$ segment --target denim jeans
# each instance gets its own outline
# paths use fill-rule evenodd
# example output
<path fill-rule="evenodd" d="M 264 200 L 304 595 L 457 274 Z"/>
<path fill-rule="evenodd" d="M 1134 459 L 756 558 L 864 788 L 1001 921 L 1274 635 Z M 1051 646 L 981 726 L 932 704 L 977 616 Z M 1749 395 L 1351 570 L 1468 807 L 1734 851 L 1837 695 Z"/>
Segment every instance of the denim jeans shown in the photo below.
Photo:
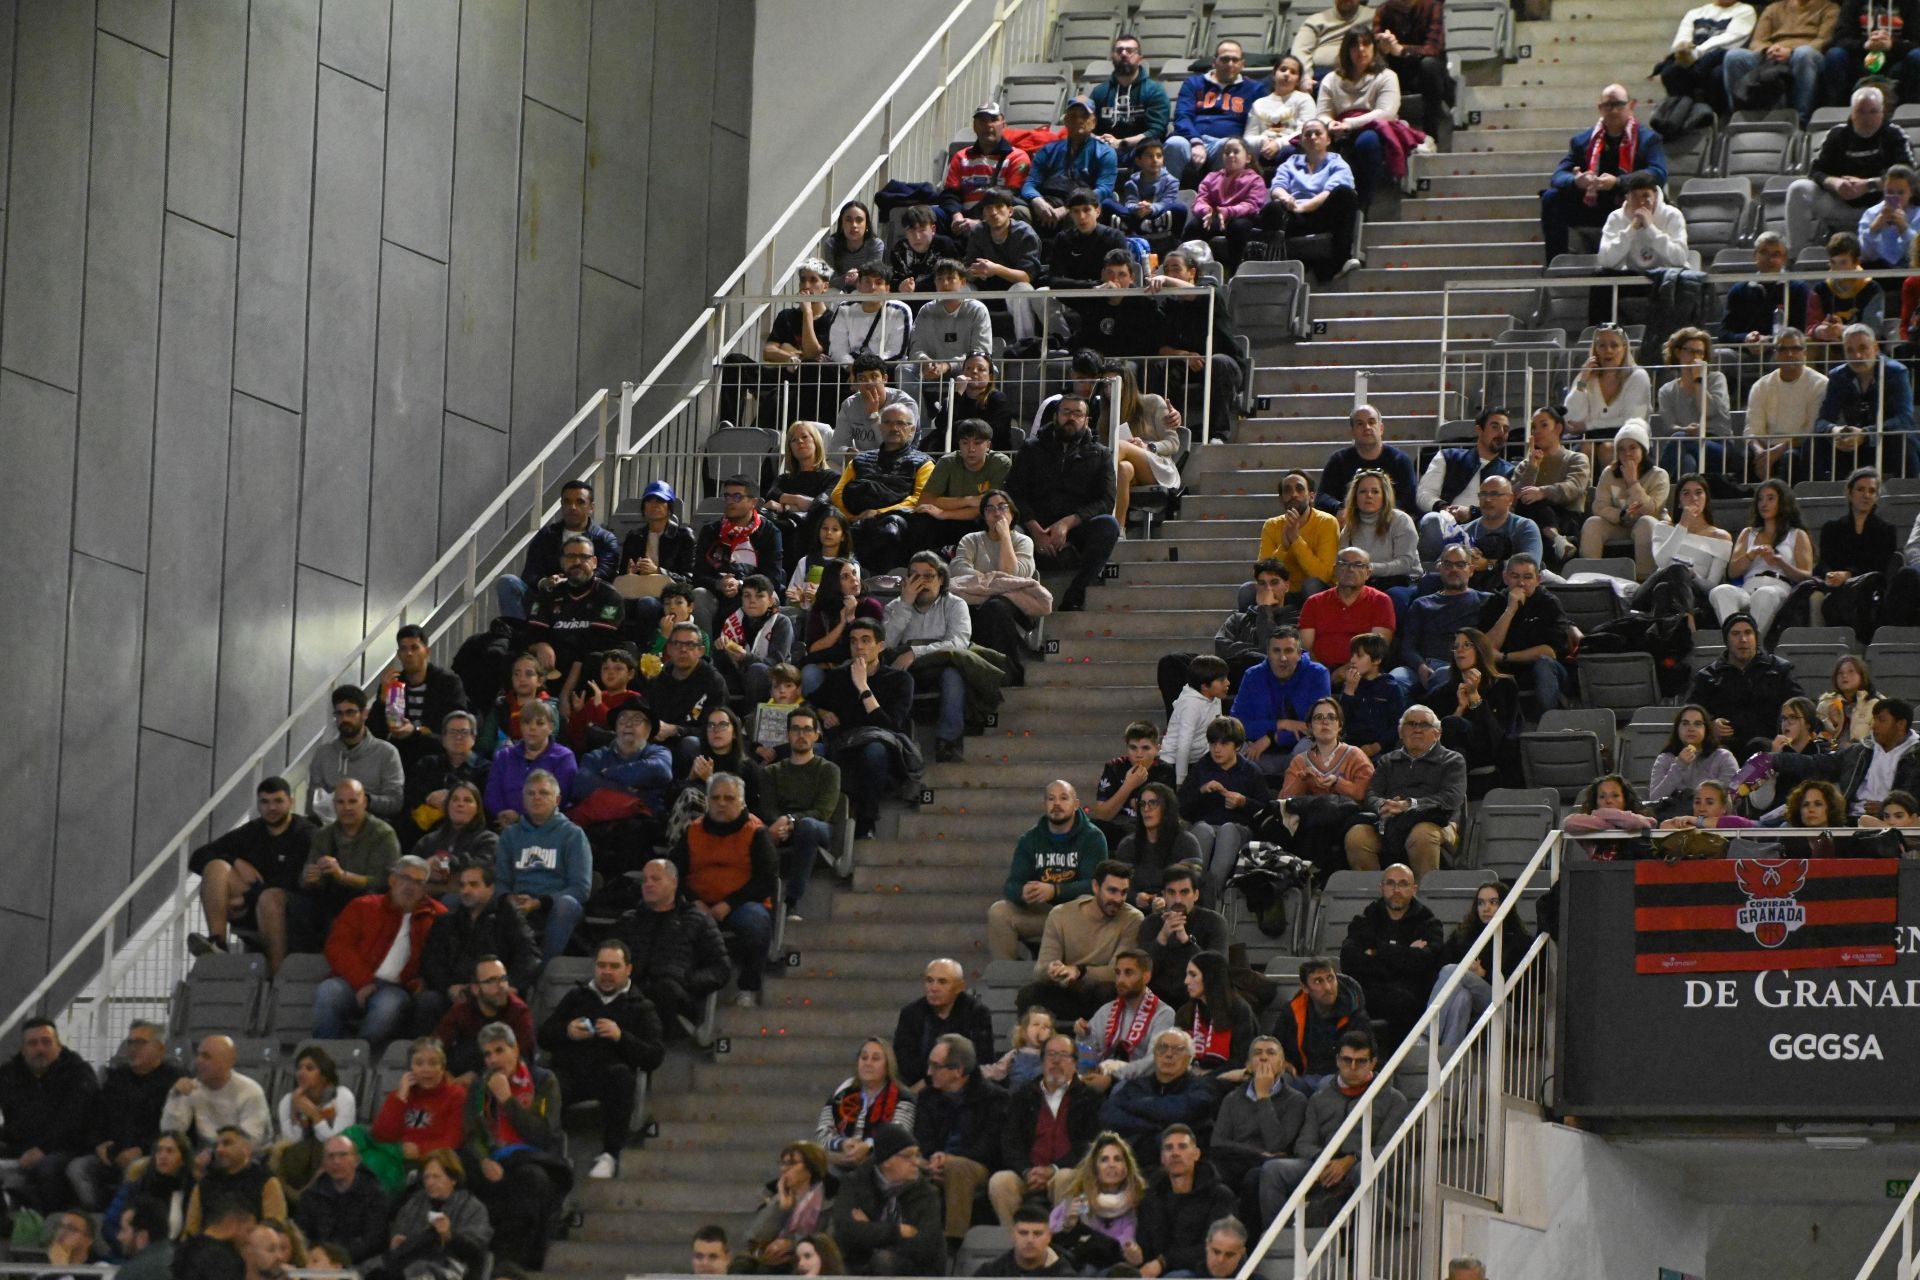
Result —
<path fill-rule="evenodd" d="M 749 902 L 733 907 L 723 924 L 735 962 L 739 990 L 751 992 L 760 990 L 773 931 L 773 921 L 769 910 L 759 902 Z"/>
<path fill-rule="evenodd" d="M 584 904 L 570 895 L 562 894 L 553 896 L 550 907 L 536 910 L 528 922 L 542 929 L 543 967 L 555 957 L 564 954 L 573 934 L 584 914 Z M 544 924 L 538 923 L 544 914 Z"/>
<path fill-rule="evenodd" d="M 1451 676 L 1450 660 L 1445 657 L 1437 657 L 1429 660 L 1430 675 L 1427 681 L 1422 686 L 1416 666 L 1402 666 L 1391 669 L 1388 674 L 1408 697 L 1409 701 L 1421 699 L 1442 687 Z"/>
<path fill-rule="evenodd" d="M 795 909 L 804 897 L 820 852 L 831 840 L 831 828 L 829 824 L 816 818 L 801 816 L 794 819 L 794 828 L 787 842 L 779 848 L 781 873 L 785 886 L 785 905 L 788 910 Z"/>
<path fill-rule="evenodd" d="M 939 741 L 951 743 L 962 741 L 965 732 L 966 690 L 965 680 L 960 671 L 951 665 L 939 669 L 936 677 L 940 696 L 936 736 Z"/>
<path fill-rule="evenodd" d="M 869 742 L 855 749 L 831 744 L 830 758 L 840 767 L 843 789 L 849 798 L 857 834 L 870 836 L 877 822 L 881 800 L 889 785 L 891 774 L 891 760 L 887 748 L 879 742 Z"/>
<path fill-rule="evenodd" d="M 1822 50 L 1810 43 L 1792 51 L 1788 63 L 1793 78 L 1792 101 L 1803 129 L 1818 104 L 1823 64 Z M 1722 65 L 1722 72 L 1729 103 L 1733 102 L 1736 89 L 1761 63 L 1762 53 L 1742 48 L 1728 51 Z"/>
<path fill-rule="evenodd" d="M 359 1037 L 376 1046 L 382 1045 L 399 1035 L 410 1008 L 411 997 L 403 987 L 377 980 L 363 1011 L 358 1004 L 355 988 L 345 979 L 334 975 L 322 982 L 315 993 L 314 1039 L 331 1040 L 346 1038 L 353 1024 L 358 1023 Z"/>
<path fill-rule="evenodd" d="M 1511 673 L 1524 682 L 1530 681 L 1543 711 L 1558 709 L 1565 705 L 1564 690 L 1567 680 L 1567 669 L 1560 661 L 1553 659 L 1540 659 L 1529 663 L 1511 664 Z"/>

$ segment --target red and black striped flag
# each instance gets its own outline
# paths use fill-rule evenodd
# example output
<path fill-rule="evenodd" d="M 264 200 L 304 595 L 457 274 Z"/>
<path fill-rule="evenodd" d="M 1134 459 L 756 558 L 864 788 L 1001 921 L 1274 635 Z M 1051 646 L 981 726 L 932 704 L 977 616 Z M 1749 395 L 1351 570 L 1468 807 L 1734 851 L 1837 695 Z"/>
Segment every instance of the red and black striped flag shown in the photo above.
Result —
<path fill-rule="evenodd" d="M 1676 863 L 1645 861 L 1635 864 L 1636 971 L 1645 974 L 1893 965 L 1899 861 L 1879 859 L 1709 859 Z"/>

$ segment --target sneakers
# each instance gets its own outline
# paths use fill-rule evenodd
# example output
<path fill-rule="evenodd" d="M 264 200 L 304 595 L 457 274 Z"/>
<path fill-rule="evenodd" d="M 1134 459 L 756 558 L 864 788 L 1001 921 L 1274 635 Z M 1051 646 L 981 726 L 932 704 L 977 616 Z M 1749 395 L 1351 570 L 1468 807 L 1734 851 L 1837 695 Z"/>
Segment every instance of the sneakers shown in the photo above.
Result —
<path fill-rule="evenodd" d="M 594 1180 L 611 1180 L 617 1176 L 619 1168 L 619 1158 L 611 1153 L 603 1153 L 596 1158 L 587 1176 Z"/>
<path fill-rule="evenodd" d="M 196 957 L 217 953 L 226 953 L 228 949 L 227 940 L 214 938 L 206 934 L 195 932 L 188 934 L 187 943 L 190 954 Z"/>
<path fill-rule="evenodd" d="M 1086 593 L 1084 588 L 1078 587 L 1070 587 L 1065 593 L 1059 606 L 1060 612 L 1073 612 L 1084 611 L 1086 607 Z"/>
<path fill-rule="evenodd" d="M 804 922 L 803 916 L 796 910 L 790 906 L 787 910 L 786 915 L 787 922 L 791 924 L 796 924 Z"/>
<path fill-rule="evenodd" d="M 964 742 L 956 740 L 954 741 L 936 741 L 935 756 L 937 763 L 952 763 L 963 762 L 965 758 Z"/>
<path fill-rule="evenodd" d="M 1572 559 L 1576 558 L 1577 547 L 1563 534 L 1556 533 L 1552 543 L 1553 553 L 1563 564 Z"/>
<path fill-rule="evenodd" d="M 1344 277 L 1362 268 L 1363 264 L 1358 257 L 1349 257 L 1336 274 L 1335 279 Z"/>
<path fill-rule="evenodd" d="M 737 993 L 734 999 L 735 1006 L 745 1009 L 752 1009 L 757 1005 L 756 993 L 743 990 Z"/>

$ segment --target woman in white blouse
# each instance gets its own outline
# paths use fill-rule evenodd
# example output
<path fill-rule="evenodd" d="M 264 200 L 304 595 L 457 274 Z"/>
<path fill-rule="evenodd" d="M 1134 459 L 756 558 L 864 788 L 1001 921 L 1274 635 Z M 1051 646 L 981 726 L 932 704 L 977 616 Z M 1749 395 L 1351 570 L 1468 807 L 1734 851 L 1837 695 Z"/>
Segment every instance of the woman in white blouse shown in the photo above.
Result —
<path fill-rule="evenodd" d="M 1589 357 L 1577 374 L 1564 402 L 1565 431 L 1570 443 L 1586 438 L 1598 441 L 1609 440 L 1630 419 L 1650 419 L 1653 412 L 1653 390 L 1649 376 L 1635 361 L 1625 331 L 1616 325 L 1601 325 L 1591 339 Z M 1601 444 L 1602 453 L 1595 457 L 1600 464 L 1610 460 L 1610 452 Z"/>
<path fill-rule="evenodd" d="M 1025 635 L 1033 626 L 1035 614 L 1023 605 L 1031 605 L 1038 593 L 1032 537 L 1019 529 L 1014 501 L 1006 491 L 994 488 L 982 496 L 981 513 L 984 529 L 962 537 L 950 565 L 951 589 L 969 603 L 974 642 L 1006 655 L 1010 685 L 1024 684 Z"/>
<path fill-rule="evenodd" d="M 1305 122 L 1318 117 L 1319 109 L 1316 99 L 1301 89 L 1307 72 L 1300 59 L 1290 54 L 1281 58 L 1272 73 L 1272 87 L 1268 94 L 1256 100 L 1250 108 L 1243 138 L 1257 163 L 1269 174 L 1283 157 L 1282 153 Z"/>
<path fill-rule="evenodd" d="M 1727 582 L 1712 589 L 1708 598 L 1720 622 L 1739 612 L 1750 613 L 1763 637 L 1794 586 L 1811 577 L 1814 561 L 1813 540 L 1802 524 L 1797 503 L 1787 485 L 1777 477 L 1763 481 L 1755 492 L 1749 524 L 1735 539 L 1727 569 Z"/>

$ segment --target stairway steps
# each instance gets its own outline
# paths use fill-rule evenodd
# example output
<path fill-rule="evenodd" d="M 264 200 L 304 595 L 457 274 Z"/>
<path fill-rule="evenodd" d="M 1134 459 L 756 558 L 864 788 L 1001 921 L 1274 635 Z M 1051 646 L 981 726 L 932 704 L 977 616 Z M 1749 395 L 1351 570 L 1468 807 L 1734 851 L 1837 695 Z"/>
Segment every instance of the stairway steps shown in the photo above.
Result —
<path fill-rule="evenodd" d="M 912 893 L 846 893 L 835 900 L 832 911 L 832 923 L 875 921 L 898 922 L 927 920 L 950 923 L 956 916 L 956 897 L 948 892 Z M 995 890 L 991 883 L 980 889 L 979 913 L 973 917 L 984 932 L 984 912 Z"/>
<path fill-rule="evenodd" d="M 1522 150 L 1540 152 L 1560 149 L 1568 145 L 1571 135 L 1585 128 L 1591 116 L 1569 129 L 1550 122 L 1497 129 L 1474 129 L 1458 135 L 1454 151 L 1455 155 Z"/>
<path fill-rule="evenodd" d="M 1072 660 L 1064 655 L 1051 656 L 1039 671 L 1029 670 L 1028 686 L 1081 691 L 1118 685 L 1135 686 L 1152 683 L 1155 673 L 1155 661 L 1137 656 L 1080 661 Z M 929 777 L 965 776 L 965 766 L 953 767 L 936 765 L 930 767 Z"/>
<path fill-rule="evenodd" d="M 784 977 L 767 985 L 760 1008 L 762 1016 L 772 1016 L 775 1012 L 801 1008 L 862 1009 L 883 1011 L 889 1014 L 896 1012 L 900 1004 L 902 972 L 897 970 L 889 976 L 862 978 L 837 974 L 830 977 Z M 969 899 L 980 896 L 978 885 L 967 885 L 963 890 Z M 833 1061 L 850 1060 L 844 1051 Z"/>
<path fill-rule="evenodd" d="M 1542 168 L 1528 172 L 1488 173 L 1481 171 L 1422 166 L 1414 172 L 1421 197 L 1487 199 L 1491 198 L 1530 197 L 1537 202 L 1539 193 L 1558 160 L 1557 156 Z M 1352 288 L 1362 288 L 1348 276 L 1347 280 Z"/>
<path fill-rule="evenodd" d="M 1537 227 L 1539 206 L 1536 192 L 1523 195 L 1499 196 L 1425 196 L 1402 203 L 1399 225 L 1439 222 L 1449 225 L 1471 224 L 1483 220 L 1493 220 L 1503 224 L 1532 221 Z M 1380 300 L 1398 304 L 1402 300 L 1398 294 L 1391 294 Z"/>
<path fill-rule="evenodd" d="M 1437 290 L 1380 294 L 1319 291 L 1313 296 L 1310 314 L 1315 320 L 1376 317 L 1442 316 L 1447 293 Z M 1515 289 L 1501 292 L 1454 293 L 1450 311 L 1454 315 L 1506 315 L 1518 307 L 1531 307 L 1534 295 L 1532 289 Z M 1403 208 L 1409 219 L 1398 226 L 1418 225 L 1412 216 L 1426 203 L 1444 202 L 1410 202 Z M 1480 204 L 1489 202 L 1467 201 L 1462 203 Z"/>
<path fill-rule="evenodd" d="M 1107 687 L 1098 699 L 1091 697 L 1086 692 L 1072 689 L 1027 687 L 1020 695 L 1020 705 L 1023 711 L 1043 711 L 1050 714 L 1062 712 L 1084 712 L 1106 704 L 1123 707 L 1134 705 L 1141 697 L 1151 695 L 1153 687 L 1147 683 L 1133 687 L 1118 685 Z M 1090 602 L 1097 603 L 1107 592 L 1100 592 L 1090 596 Z M 1134 586 L 1124 578 L 1111 586 Z M 1032 805 L 1022 811 L 1037 811 Z"/>
<path fill-rule="evenodd" d="M 681 1092 L 650 1095 L 649 1111 L 666 1133 L 678 1122 L 753 1124 L 768 1132 L 809 1132 L 831 1083 L 815 1098 L 788 1092 L 769 1092 L 742 1098 L 736 1090 L 724 1098 L 716 1093 L 691 1087 Z"/>
<path fill-rule="evenodd" d="M 936 868 L 920 867 L 857 867 L 853 883 L 856 892 L 872 891 L 883 894 L 889 890 L 907 894 L 953 894 L 976 895 L 983 890 L 991 892 L 998 888 L 1009 864 L 1016 837 L 1009 839 L 1000 851 L 976 855 L 971 864 Z"/>
<path fill-rule="evenodd" d="M 1385 265 L 1374 260 L 1383 254 L 1390 259 L 1404 246 L 1436 244 L 1461 245 L 1526 243 L 1539 241 L 1540 231 L 1536 208 L 1534 217 L 1494 217 L 1462 222 L 1409 219 L 1388 223 L 1368 223 L 1362 232 L 1369 265 Z"/>
<path fill-rule="evenodd" d="M 801 964 L 787 971 L 791 976 L 783 981 L 799 981 L 821 978 L 829 980 L 844 978 L 856 980 L 887 979 L 893 981 L 898 1003 L 905 1004 L 918 992 L 918 976 L 934 953 L 922 945 L 899 950 L 854 950 L 822 947 L 810 948 L 803 952 Z M 986 957 L 982 954 L 972 958 L 968 966 L 969 981 L 977 980 L 984 971 Z M 850 1047 L 843 1056 L 848 1075 L 853 1065 L 854 1053 Z"/>
<path fill-rule="evenodd" d="M 1488 341 L 1512 326 L 1510 317 L 1502 313 L 1456 314 L 1445 327 L 1439 316 L 1342 317 L 1323 320 L 1324 330 L 1316 330 L 1314 345 L 1353 342 L 1379 344 L 1437 340 L 1445 328 L 1454 342 Z M 1400 246 L 1381 251 L 1394 258 L 1424 248 L 1438 248 L 1444 246 Z"/>
<path fill-rule="evenodd" d="M 1237 581 L 1244 581 L 1251 570 L 1251 560 L 1243 558 L 1217 560 L 1183 559 L 1177 562 L 1139 563 L 1124 565 L 1117 585 L 1129 587 L 1139 584 L 1159 585 L 1166 584 L 1217 583 L 1237 585 Z M 1277 500 L 1269 495 L 1255 499 L 1268 505 L 1270 515 L 1277 507 Z"/>
<path fill-rule="evenodd" d="M 1575 134 L 1590 126 L 1595 118 L 1595 112 L 1589 105 L 1558 108 L 1514 108 L 1502 106 L 1480 106 L 1480 124 L 1456 134 L 1456 151 L 1461 140 L 1478 139 L 1481 135 L 1515 129 L 1551 128 L 1560 132 L 1563 146 Z M 1473 90 L 1475 104 L 1482 103 L 1488 90 L 1477 87 Z"/>
<path fill-rule="evenodd" d="M 775 1067 L 819 1076 L 823 1080 L 838 1072 L 838 1076 L 822 1090 L 821 1102 L 837 1080 L 851 1074 L 859 1043 L 858 1039 L 850 1041 L 836 1036 L 801 1036 L 775 1038 L 733 1039 L 724 1061 L 733 1067 Z M 906 970 L 894 974 L 891 978 L 875 980 L 874 985 L 890 991 L 893 997 L 888 1003 L 866 1006 L 878 1027 L 876 1034 L 887 1036 L 897 1015 L 902 973 L 910 973 L 916 965 L 910 963 Z M 755 1150 L 762 1163 L 768 1159 L 765 1143 Z"/>

